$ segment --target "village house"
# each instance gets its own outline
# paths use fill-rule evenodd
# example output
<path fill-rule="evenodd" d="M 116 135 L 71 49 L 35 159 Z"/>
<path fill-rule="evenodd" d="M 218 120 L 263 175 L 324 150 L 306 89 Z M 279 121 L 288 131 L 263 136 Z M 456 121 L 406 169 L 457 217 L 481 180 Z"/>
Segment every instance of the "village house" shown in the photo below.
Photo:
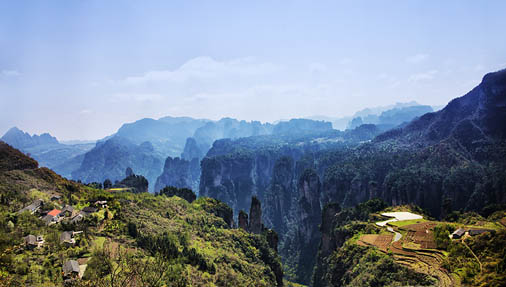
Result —
<path fill-rule="evenodd" d="M 29 235 L 23 238 L 24 242 L 27 249 L 32 249 L 37 248 L 43 245 L 44 241 L 42 236 L 39 236 Z"/>
<path fill-rule="evenodd" d="M 97 201 L 94 203 L 96 207 L 101 208 L 106 208 L 107 206 L 107 201 L 105 200 L 101 200 L 103 201 Z"/>
<path fill-rule="evenodd" d="M 72 218 L 70 222 L 73 224 L 75 224 L 83 220 L 84 218 L 83 214 L 80 213 L 78 214 Z"/>
<path fill-rule="evenodd" d="M 62 232 L 62 233 L 60 236 L 60 242 L 67 245 L 74 245 L 75 243 L 74 232 L 72 231 L 64 231 L 66 232 Z"/>
<path fill-rule="evenodd" d="M 49 226 L 49 225 L 54 224 L 58 222 L 58 219 L 54 216 L 47 214 L 49 215 L 47 215 L 42 218 L 42 222 L 43 220 L 45 224 Z"/>
<path fill-rule="evenodd" d="M 460 239 L 465 233 L 466 232 L 465 229 L 461 228 L 460 228 L 456 230 L 451 234 L 451 238 L 454 239 Z"/>
<path fill-rule="evenodd" d="M 61 212 L 61 216 L 68 217 L 72 217 L 74 215 L 74 211 L 75 211 L 73 207 L 70 205 L 68 205 L 64 207 Z"/>
<path fill-rule="evenodd" d="M 97 212 L 98 209 L 97 208 L 88 206 L 89 207 L 85 207 L 81 210 L 81 214 L 84 216 L 87 216 L 93 213 Z"/>
<path fill-rule="evenodd" d="M 41 219 L 46 223 L 46 225 L 50 225 L 59 222 L 61 211 L 56 209 L 54 209 L 47 213 L 48 214 Z"/>
<path fill-rule="evenodd" d="M 59 201 L 61 198 L 61 196 L 59 195 L 52 195 L 50 199 L 52 201 Z"/>
<path fill-rule="evenodd" d="M 36 200 L 29 205 L 18 211 L 18 213 L 22 213 L 26 211 L 31 212 L 29 213 L 33 214 L 39 210 L 43 205 L 43 201 L 39 199 L 40 200 Z"/>
<path fill-rule="evenodd" d="M 74 260 L 69 260 L 64 263 L 62 268 L 63 272 L 63 275 L 65 279 L 71 279 L 76 278 L 79 276 L 79 272 L 80 270 L 78 262 Z"/>

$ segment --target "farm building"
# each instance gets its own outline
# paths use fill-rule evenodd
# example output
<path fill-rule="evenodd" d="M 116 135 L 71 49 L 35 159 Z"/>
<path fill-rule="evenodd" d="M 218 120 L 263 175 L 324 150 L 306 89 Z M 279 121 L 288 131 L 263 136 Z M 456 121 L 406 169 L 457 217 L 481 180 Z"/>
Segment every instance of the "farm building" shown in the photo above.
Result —
<path fill-rule="evenodd" d="M 466 232 L 465 229 L 461 228 L 460 228 L 456 230 L 451 234 L 452 239 L 460 239 L 465 233 Z"/>

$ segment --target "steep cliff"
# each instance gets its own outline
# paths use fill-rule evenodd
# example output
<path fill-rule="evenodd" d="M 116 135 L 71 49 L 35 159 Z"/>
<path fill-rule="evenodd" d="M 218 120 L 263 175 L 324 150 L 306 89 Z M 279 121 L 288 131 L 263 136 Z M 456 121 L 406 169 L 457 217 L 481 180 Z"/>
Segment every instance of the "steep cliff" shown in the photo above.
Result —
<path fill-rule="evenodd" d="M 250 221 L 249 222 L 249 230 L 251 233 L 258 234 L 262 233 L 262 232 L 264 228 L 262 221 L 262 213 L 261 204 L 259 200 L 255 197 L 252 197 L 251 202 L 251 204 L 249 216 Z"/>
<path fill-rule="evenodd" d="M 270 226 L 276 230 L 281 234 L 284 234 L 287 230 L 287 218 L 291 210 L 293 198 L 294 183 L 293 183 L 295 175 L 294 172 L 294 162 L 292 158 L 287 156 L 283 156 L 276 161 L 273 168 L 271 184 L 266 190 L 264 194 L 264 218 L 267 226 Z"/>
<path fill-rule="evenodd" d="M 442 202 L 450 200 L 450 210 L 479 210 L 489 204 L 506 202 L 506 197 L 502 191 L 506 185 L 506 179 L 500 173 L 506 162 L 506 132 L 502 123 L 506 121 L 506 70 L 487 74 L 480 85 L 462 97 L 453 100 L 442 110 L 424 115 L 401 128 L 389 131 L 376 137 L 372 143 L 363 145 L 337 159 L 331 167 L 326 170 L 323 184 L 324 202 L 338 202 L 344 206 L 353 206 L 368 199 L 379 197 L 394 205 L 414 203 L 430 211 L 433 216 L 440 216 L 443 212 Z"/>
<path fill-rule="evenodd" d="M 298 281 L 308 285 L 315 262 L 318 249 L 318 245 L 320 241 L 320 234 L 318 228 L 321 222 L 320 192 L 321 186 L 319 177 L 314 170 L 308 169 L 300 176 L 297 188 L 298 192 L 298 203 L 297 210 L 298 215 L 296 219 L 297 225 L 297 234 L 295 242 L 296 248 L 301 251 L 298 256 L 292 259 L 296 263 L 297 269 L 296 273 Z"/>
<path fill-rule="evenodd" d="M 172 186 L 180 188 L 188 188 L 194 190 L 198 190 L 199 170 L 198 162 L 199 164 L 198 158 L 194 158 L 190 161 L 184 159 L 168 157 L 165 162 L 164 167 L 162 174 L 158 177 L 155 184 L 154 191 L 157 192 L 166 186 Z"/>

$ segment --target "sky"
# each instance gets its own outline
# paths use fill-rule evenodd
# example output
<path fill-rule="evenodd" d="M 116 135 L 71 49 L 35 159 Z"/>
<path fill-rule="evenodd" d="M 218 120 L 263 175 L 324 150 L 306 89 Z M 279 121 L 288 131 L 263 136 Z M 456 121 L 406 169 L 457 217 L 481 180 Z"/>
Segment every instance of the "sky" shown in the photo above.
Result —
<path fill-rule="evenodd" d="M 486 73 L 506 68 L 506 38 L 503 31 L 506 26 L 506 1 L 438 1 L 359 1 L 115 1 L 69 0 L 14 1 L 0 0 L 0 136 L 14 126 L 31 133 L 49 132 L 59 139 L 99 139 L 113 133 L 124 123 L 148 117 L 179 116 L 214 119 L 225 117 L 265 121 L 321 115 L 332 117 L 350 116 L 359 109 L 412 101 L 432 105 L 444 105 L 452 99 L 463 95 L 477 85 Z"/>

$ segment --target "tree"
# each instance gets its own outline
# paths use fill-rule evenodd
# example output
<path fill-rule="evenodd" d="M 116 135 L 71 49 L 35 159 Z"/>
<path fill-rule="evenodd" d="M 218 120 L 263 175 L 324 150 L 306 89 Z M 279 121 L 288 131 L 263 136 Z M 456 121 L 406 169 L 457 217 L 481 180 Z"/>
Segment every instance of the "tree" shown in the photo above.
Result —
<path fill-rule="evenodd" d="M 112 187 L 112 183 L 110 179 L 106 179 L 103 184 L 103 188 L 106 189 L 108 189 Z"/>
<path fill-rule="evenodd" d="M 132 222 L 129 222 L 127 226 L 128 232 L 128 234 L 134 238 L 136 238 L 138 234 L 138 232 L 136 224 Z"/>
<path fill-rule="evenodd" d="M 161 190 L 160 191 L 160 195 L 164 195 L 168 197 L 177 196 L 182 198 L 191 203 L 195 200 L 196 200 L 196 196 L 191 189 L 185 188 L 179 188 L 172 186 L 167 186 Z"/>

